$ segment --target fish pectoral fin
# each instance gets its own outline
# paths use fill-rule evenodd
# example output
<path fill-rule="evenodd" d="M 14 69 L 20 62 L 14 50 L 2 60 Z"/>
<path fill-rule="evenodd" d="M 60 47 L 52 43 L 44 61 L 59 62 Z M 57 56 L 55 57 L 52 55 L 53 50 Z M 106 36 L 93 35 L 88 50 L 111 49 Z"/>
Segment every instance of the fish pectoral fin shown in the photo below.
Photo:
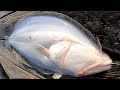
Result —
<path fill-rule="evenodd" d="M 71 47 L 72 43 L 70 40 L 69 45 L 69 46 L 65 48 L 59 58 L 60 61 L 63 66 L 63 64 L 64 60 Z"/>
<path fill-rule="evenodd" d="M 58 79 L 62 77 L 62 75 L 58 73 L 56 73 L 51 77 L 54 79 Z"/>
<path fill-rule="evenodd" d="M 48 56 L 46 57 L 50 57 L 49 50 L 42 45 L 40 44 L 39 43 L 38 47 L 40 50 L 41 51 L 46 55 Z"/>

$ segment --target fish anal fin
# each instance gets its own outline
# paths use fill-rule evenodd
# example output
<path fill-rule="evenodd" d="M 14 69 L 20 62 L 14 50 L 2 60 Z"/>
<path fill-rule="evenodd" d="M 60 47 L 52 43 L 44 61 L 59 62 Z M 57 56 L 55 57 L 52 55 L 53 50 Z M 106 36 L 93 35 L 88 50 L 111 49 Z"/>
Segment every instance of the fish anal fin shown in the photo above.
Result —
<path fill-rule="evenodd" d="M 39 43 L 38 47 L 40 50 L 41 51 L 48 57 L 50 57 L 49 50 L 42 45 L 40 44 Z"/>
<path fill-rule="evenodd" d="M 51 77 L 54 79 L 58 79 L 62 77 L 62 75 L 58 73 L 56 73 Z"/>

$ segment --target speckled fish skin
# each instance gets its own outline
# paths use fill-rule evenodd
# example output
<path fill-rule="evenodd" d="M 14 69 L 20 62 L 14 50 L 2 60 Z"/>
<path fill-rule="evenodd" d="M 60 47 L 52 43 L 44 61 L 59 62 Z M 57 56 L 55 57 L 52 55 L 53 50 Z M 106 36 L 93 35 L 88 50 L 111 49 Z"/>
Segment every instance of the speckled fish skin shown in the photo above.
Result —
<path fill-rule="evenodd" d="M 55 12 L 43 12 L 43 13 L 36 15 L 26 17 L 20 20 L 15 26 L 13 32 L 9 38 L 8 42 L 18 51 L 29 59 L 29 61 L 42 68 L 59 73 L 63 75 L 69 75 L 76 76 L 77 78 L 77 73 L 84 68 L 86 69 L 83 70 L 87 72 L 83 75 L 88 75 L 96 73 L 110 69 L 112 61 L 109 57 L 109 56 L 104 53 L 100 49 L 98 44 L 93 35 L 80 24 L 76 21 L 65 15 Z M 41 45 L 48 49 L 50 57 L 47 57 L 38 47 L 38 45 Z M 88 67 L 91 63 L 95 64 L 97 62 L 101 63 L 100 67 L 96 67 L 95 69 L 89 70 L 84 67 Z M 62 54 L 64 53 L 65 55 Z"/>

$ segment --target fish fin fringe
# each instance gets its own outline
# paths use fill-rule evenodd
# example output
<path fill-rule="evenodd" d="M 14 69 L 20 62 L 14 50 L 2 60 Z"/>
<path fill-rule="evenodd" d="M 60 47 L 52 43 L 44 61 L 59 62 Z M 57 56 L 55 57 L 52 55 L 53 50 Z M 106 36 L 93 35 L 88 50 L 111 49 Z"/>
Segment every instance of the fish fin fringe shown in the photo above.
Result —
<path fill-rule="evenodd" d="M 96 38 L 98 45 L 99 48 L 102 52 L 102 46 L 100 42 L 98 37 L 96 37 Z"/>

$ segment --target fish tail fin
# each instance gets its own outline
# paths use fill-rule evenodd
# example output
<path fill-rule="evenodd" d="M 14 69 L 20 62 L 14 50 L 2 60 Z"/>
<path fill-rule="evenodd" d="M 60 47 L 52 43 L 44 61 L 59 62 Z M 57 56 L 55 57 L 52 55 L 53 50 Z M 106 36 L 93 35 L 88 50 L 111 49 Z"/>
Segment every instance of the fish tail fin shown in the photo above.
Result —
<path fill-rule="evenodd" d="M 9 42 L 9 36 L 3 36 L 5 37 L 0 37 L 0 43 L 4 44 L 2 45 L 4 46 L 10 51 L 12 51 L 12 47 Z"/>

